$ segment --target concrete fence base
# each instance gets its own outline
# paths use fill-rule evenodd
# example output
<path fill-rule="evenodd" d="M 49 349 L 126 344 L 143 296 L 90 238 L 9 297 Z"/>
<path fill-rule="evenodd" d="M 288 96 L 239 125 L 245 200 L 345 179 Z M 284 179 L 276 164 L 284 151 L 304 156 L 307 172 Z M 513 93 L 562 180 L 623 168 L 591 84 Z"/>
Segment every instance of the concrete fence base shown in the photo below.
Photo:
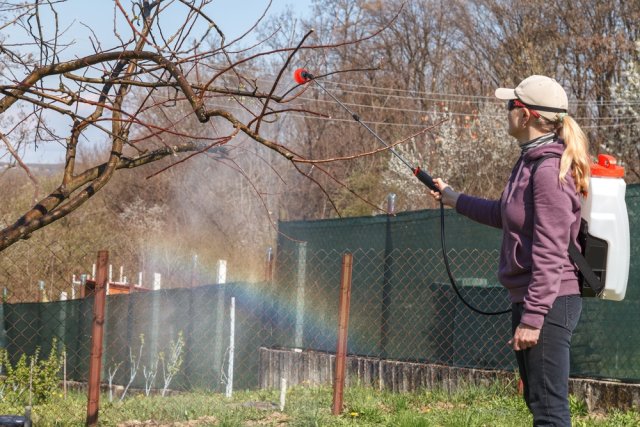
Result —
<path fill-rule="evenodd" d="M 347 356 L 346 386 L 355 385 L 399 392 L 408 392 L 423 389 L 437 388 L 452 392 L 461 387 L 472 385 L 487 386 L 499 380 L 513 383 L 514 390 L 517 386 L 517 377 L 514 372 L 464 368 L 433 364 L 396 361 L 365 357 Z M 288 386 L 299 385 L 332 385 L 335 359 L 335 354 L 313 351 L 302 351 L 294 349 L 280 349 L 260 348 L 260 387 L 264 389 L 279 389 L 281 379 L 286 378 Z M 591 379 L 570 378 L 570 392 L 586 402 L 589 411 L 606 411 L 614 408 L 624 410 L 640 407 L 640 384 L 633 384 Z"/>

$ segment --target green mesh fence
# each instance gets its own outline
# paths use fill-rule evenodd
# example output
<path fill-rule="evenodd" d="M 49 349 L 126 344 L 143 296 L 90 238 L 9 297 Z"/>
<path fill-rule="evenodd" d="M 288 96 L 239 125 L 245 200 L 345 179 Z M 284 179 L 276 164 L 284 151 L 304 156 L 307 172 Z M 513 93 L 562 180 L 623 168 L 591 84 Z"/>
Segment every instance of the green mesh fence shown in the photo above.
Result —
<path fill-rule="evenodd" d="M 348 347 L 350 353 L 404 360 L 416 360 L 479 368 L 515 369 L 513 357 L 506 344 L 510 336 L 510 320 L 508 316 L 485 316 L 474 313 L 462 304 L 449 283 L 441 256 L 439 210 L 397 214 L 393 217 L 382 216 L 303 222 L 280 223 L 277 281 L 283 296 L 295 304 L 296 295 L 305 295 L 304 300 L 314 301 L 312 309 L 322 311 L 320 318 L 330 324 L 336 325 L 340 254 L 348 251 L 354 254 L 354 264 Z M 640 340 L 632 326 L 640 321 L 638 243 L 640 239 L 640 185 L 629 185 L 626 195 L 631 237 L 631 262 L 626 299 L 620 302 L 585 299 L 582 317 L 573 339 L 572 375 L 640 381 Z M 464 299 L 484 311 L 498 311 L 509 307 L 506 291 L 497 284 L 496 273 L 501 231 L 474 223 L 448 209 L 445 213 L 448 255 Z M 298 319 L 298 334 L 291 328 L 289 339 L 281 342 L 288 346 L 333 350 L 336 336 L 333 329 L 323 333 L 313 326 L 314 319 Z"/>
<path fill-rule="evenodd" d="M 304 302 L 311 301 L 311 309 L 305 309 L 303 318 L 287 322 L 291 326 L 285 346 L 335 351 L 337 316 L 338 286 L 340 282 L 341 255 L 349 250 L 353 255 L 353 270 L 348 353 L 400 360 L 417 361 L 493 369 L 514 369 L 513 358 L 506 345 L 510 328 L 508 315 L 487 317 L 470 311 L 457 297 L 448 280 L 441 256 L 440 211 L 421 211 L 388 216 L 304 222 L 280 223 L 282 235 L 279 241 L 276 280 L 283 297 L 289 299 L 288 306 L 295 307 L 302 293 Z M 510 307 L 507 292 L 497 283 L 496 274 L 501 232 L 474 223 L 450 211 L 445 211 L 446 230 L 449 234 L 447 245 L 451 265 L 464 299 L 485 311 L 501 311 Z M 320 326 L 326 326 L 326 334 Z"/>
<path fill-rule="evenodd" d="M 229 377 L 231 322 L 231 297 L 235 302 L 233 386 L 239 389 L 255 388 L 258 384 L 258 350 L 261 345 L 273 346 L 270 327 L 271 301 L 260 296 L 266 285 L 262 284 L 233 283 L 235 284 L 212 285 L 186 289 L 176 289 L 108 296 L 105 313 L 102 371 L 103 382 L 141 391 L 160 390 L 166 387 L 172 390 L 201 390 L 224 391 Z M 67 380 L 86 381 L 88 376 L 93 308 L 93 297 L 83 299 L 43 303 L 4 304 L 4 344 L 14 364 L 22 354 L 33 355 L 38 348 L 42 357 L 48 355 L 54 342 L 66 354 Z M 171 351 L 178 348 L 181 361 L 175 375 L 167 385 Z"/>

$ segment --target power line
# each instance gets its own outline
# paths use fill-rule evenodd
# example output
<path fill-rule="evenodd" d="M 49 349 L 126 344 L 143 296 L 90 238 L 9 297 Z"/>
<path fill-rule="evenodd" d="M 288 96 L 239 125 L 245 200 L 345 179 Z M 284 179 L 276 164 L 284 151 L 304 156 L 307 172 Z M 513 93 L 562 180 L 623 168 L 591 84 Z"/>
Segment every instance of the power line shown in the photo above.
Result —
<path fill-rule="evenodd" d="M 365 95 L 375 97 L 380 97 L 401 99 L 407 99 L 415 101 L 444 102 L 454 104 L 484 103 L 489 102 L 499 104 L 503 102 L 494 97 L 480 96 L 475 96 L 459 95 L 443 93 L 436 93 L 430 94 L 438 97 L 425 97 L 403 96 L 388 94 L 378 94 L 370 92 L 343 90 L 342 93 L 356 95 Z M 620 107 L 640 105 L 640 100 L 636 101 L 599 101 L 578 101 L 570 102 L 570 106 L 579 106 L 583 105 L 588 106 L 618 106 Z M 468 99 L 451 99 L 458 97 L 470 98 Z"/>
<path fill-rule="evenodd" d="M 284 112 L 288 117 L 310 119 L 308 120 L 328 121 L 340 123 L 358 124 L 349 118 L 331 117 L 326 117 L 300 113 L 296 112 Z M 396 122 L 390 122 L 370 121 L 366 120 L 360 120 L 368 125 L 379 126 L 396 126 L 423 129 L 431 125 L 427 123 L 420 124 L 418 123 Z M 630 123 L 621 123 L 619 124 L 593 125 L 580 125 L 581 128 L 588 129 L 627 127 Z M 224 108 L 237 111 L 246 112 L 245 108 L 213 103 L 209 106 Z M 478 115 L 473 115 L 474 118 L 491 118 L 497 121 L 504 120 L 506 116 Z M 469 114 L 459 113 L 445 113 L 456 116 L 466 116 Z M 464 126 L 456 126 L 454 121 L 454 128 L 464 128 Z M 437 121 L 443 117 L 436 117 L 432 120 Z"/>
<path fill-rule="evenodd" d="M 371 91 L 353 90 L 343 90 L 342 93 L 383 97 L 391 97 L 401 99 L 406 99 L 439 102 L 462 103 L 485 101 L 490 101 L 501 102 L 494 97 L 496 96 L 478 95 L 470 95 L 439 92 L 431 92 L 392 88 L 381 86 L 375 86 L 350 83 L 336 82 L 327 79 L 325 84 L 337 86 L 349 87 L 359 89 L 368 89 Z M 570 100 L 570 105 L 581 106 L 633 106 L 640 105 L 640 99 L 636 101 L 627 101 L 613 100 L 609 101 L 579 100 Z M 257 80 L 263 82 L 270 86 L 274 82 L 264 79 Z M 386 91 L 392 93 L 381 93 L 381 91 Z M 407 95 L 395 95 L 395 93 L 405 94 Z M 316 87 L 311 89 L 317 91 Z"/>
<path fill-rule="evenodd" d="M 351 102 L 343 102 L 346 106 L 372 109 L 384 111 L 389 111 L 425 114 L 435 114 L 459 116 L 484 117 L 499 119 L 504 118 L 504 115 L 493 115 L 474 112 L 460 112 L 438 111 L 412 109 L 399 107 L 392 107 L 372 105 L 362 104 Z M 636 116 L 611 116 L 597 117 L 573 117 L 577 120 L 607 120 L 611 119 L 616 120 L 625 120 L 636 119 Z M 319 99 L 303 97 L 299 97 L 296 99 L 308 101 L 333 104 L 335 101 L 324 99 Z"/>
<path fill-rule="evenodd" d="M 429 96 L 438 96 L 443 97 L 446 99 L 459 97 L 464 98 L 484 100 L 497 100 L 495 96 L 475 95 L 467 95 L 439 92 L 426 92 L 389 88 L 377 86 L 361 85 L 349 83 L 337 82 L 330 82 L 337 86 L 371 89 L 376 91 L 385 90 L 402 93 L 415 94 Z M 605 101 L 581 100 L 572 99 L 569 104 L 576 105 L 624 105 L 640 105 L 640 99 L 637 101 L 628 101 L 622 102 L 617 100 Z M 350 91 L 342 91 L 346 93 L 374 95 L 374 92 Z M 404 96 L 400 98 L 413 98 L 429 100 L 431 98 L 412 95 L 413 96 Z M 389 95 L 387 96 L 401 97 L 397 95 Z"/>

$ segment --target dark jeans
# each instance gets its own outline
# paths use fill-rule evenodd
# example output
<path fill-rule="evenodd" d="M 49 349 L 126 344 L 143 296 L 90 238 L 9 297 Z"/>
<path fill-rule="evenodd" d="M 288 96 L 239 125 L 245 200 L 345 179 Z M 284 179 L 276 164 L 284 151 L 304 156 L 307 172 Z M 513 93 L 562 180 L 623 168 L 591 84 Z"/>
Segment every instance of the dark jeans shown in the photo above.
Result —
<path fill-rule="evenodd" d="M 568 385 L 570 362 L 570 344 L 573 331 L 577 324 L 582 310 L 582 301 L 579 295 L 558 297 L 545 317 L 538 343 L 534 346 L 525 350 L 515 352 L 521 377 L 524 385 L 524 399 L 534 418 L 533 426 L 571 426 L 571 422 L 568 398 Z M 523 303 L 515 303 L 512 308 L 512 331 L 519 325 L 523 310 Z"/>

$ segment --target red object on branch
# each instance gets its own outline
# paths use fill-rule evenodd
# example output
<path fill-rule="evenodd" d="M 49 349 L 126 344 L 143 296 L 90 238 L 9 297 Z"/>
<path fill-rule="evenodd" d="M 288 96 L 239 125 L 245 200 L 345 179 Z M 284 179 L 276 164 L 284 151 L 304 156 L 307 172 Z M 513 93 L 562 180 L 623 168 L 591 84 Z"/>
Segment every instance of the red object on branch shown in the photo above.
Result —
<path fill-rule="evenodd" d="M 294 73 L 294 79 L 298 84 L 302 84 L 306 83 L 311 80 L 310 79 L 308 75 L 308 71 L 303 68 L 298 68 Z"/>

